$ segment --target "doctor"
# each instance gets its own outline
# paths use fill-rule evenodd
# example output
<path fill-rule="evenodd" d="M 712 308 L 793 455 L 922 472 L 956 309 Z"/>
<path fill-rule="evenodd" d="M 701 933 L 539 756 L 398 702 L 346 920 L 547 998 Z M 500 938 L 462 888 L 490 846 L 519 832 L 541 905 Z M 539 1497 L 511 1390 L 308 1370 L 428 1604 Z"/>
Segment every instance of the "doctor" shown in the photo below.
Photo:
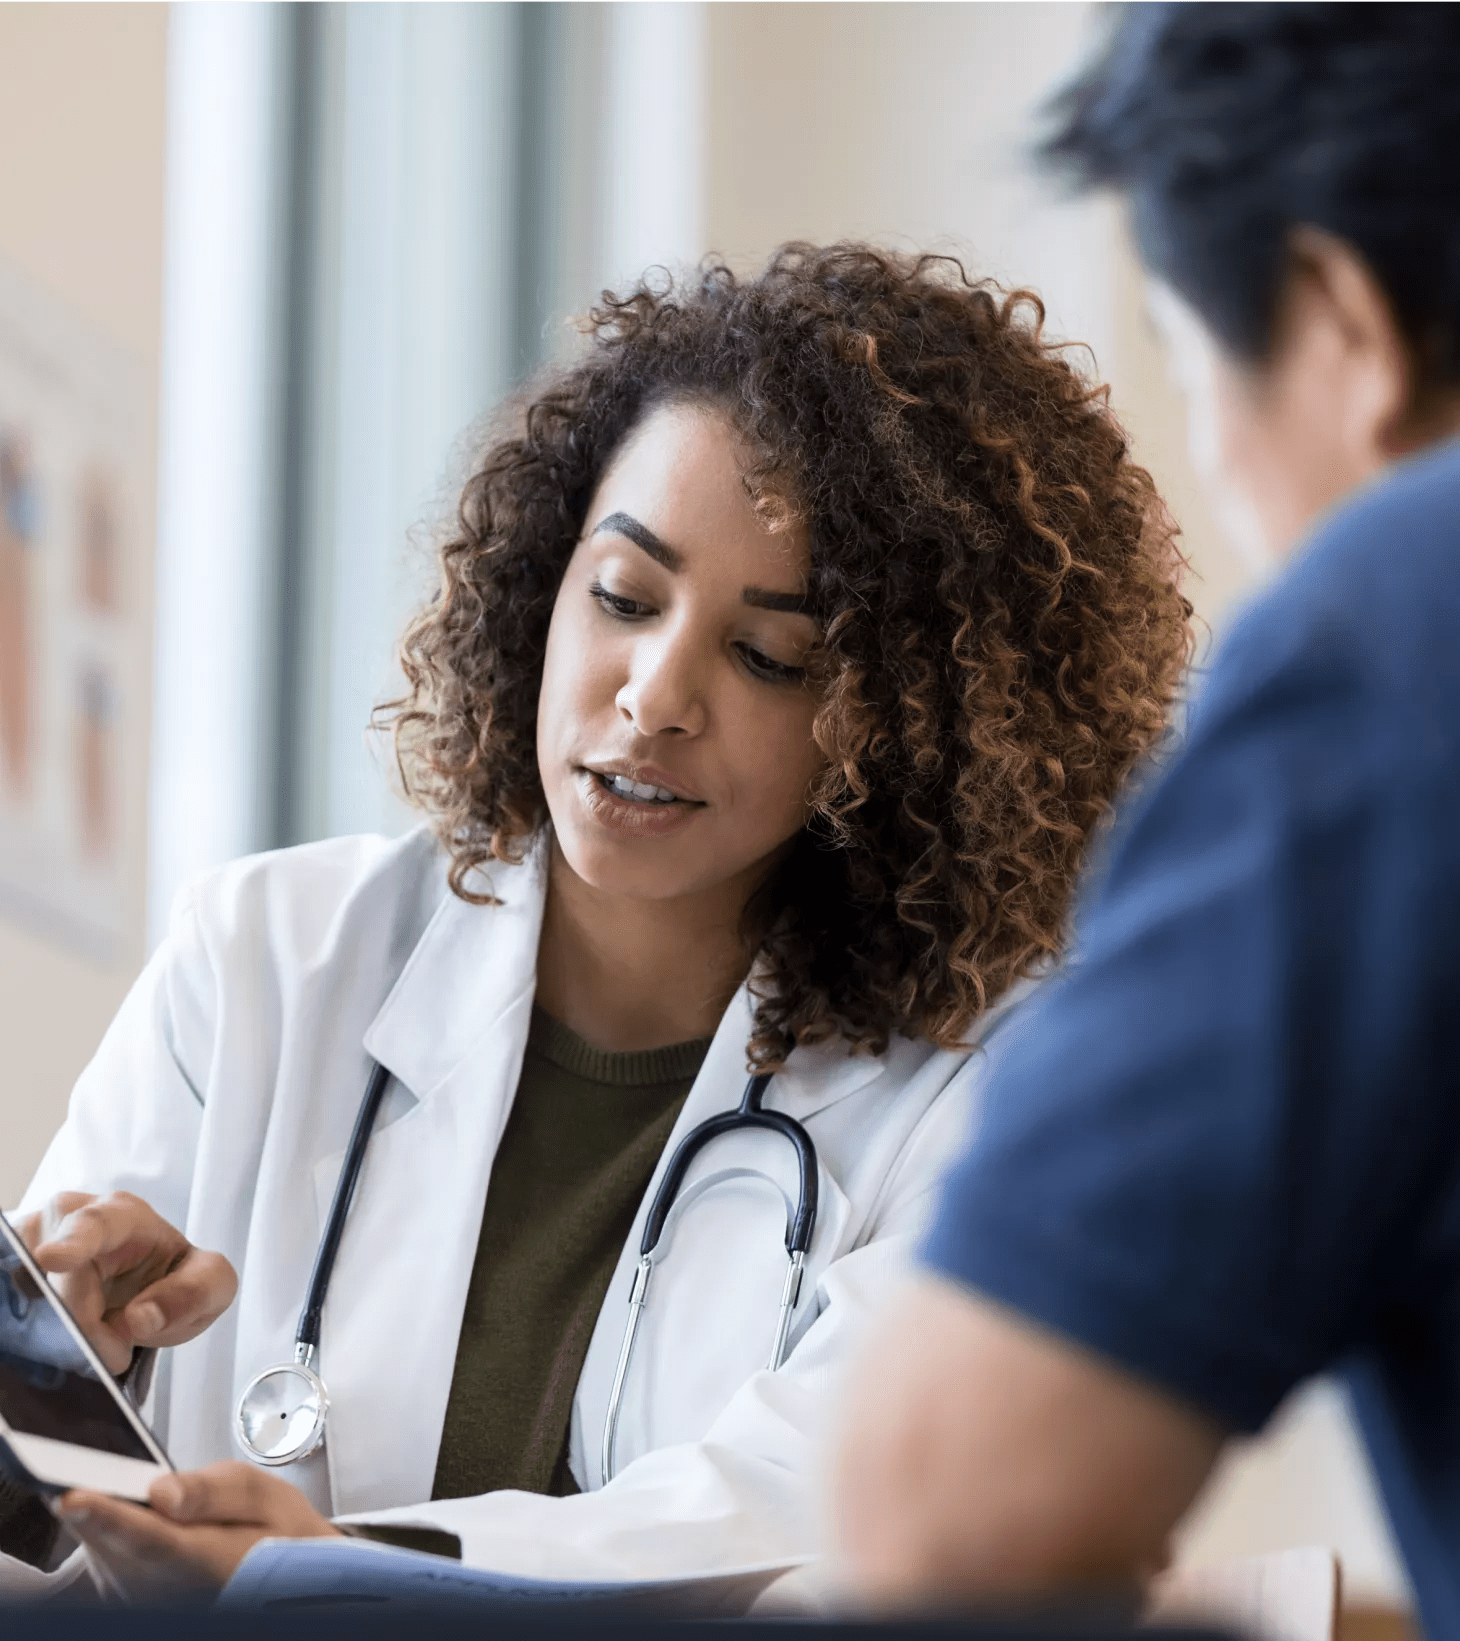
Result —
<path fill-rule="evenodd" d="M 433 824 L 399 839 L 342 838 L 236 863 L 194 885 L 87 1072 L 24 1203 L 24 1231 L 118 1371 L 152 1377 L 146 1411 L 184 1476 L 159 1483 L 153 1511 L 72 1494 L 68 1508 L 220 1583 L 260 1537 L 360 1530 L 499 1569 L 558 1578 L 656 1578 L 793 1564 L 816 1550 L 810 1461 L 827 1397 L 864 1322 L 905 1262 L 932 1186 L 969 1124 L 975 1078 L 959 1074 L 1020 978 L 1055 953 L 1083 848 L 1122 777 L 1159 734 L 1187 644 L 1171 528 L 1103 405 L 1038 334 L 1034 305 L 970 283 L 956 265 L 844 247 L 787 249 L 746 283 L 719 268 L 668 294 L 642 287 L 595 314 L 585 355 L 531 395 L 466 487 L 436 597 L 405 635 L 408 694 L 392 712 L 402 775 Z M 364 1089 L 379 1066 L 382 1090 L 322 1311 L 317 1364 L 331 1400 L 323 1445 L 279 1471 L 238 1462 L 236 1408 L 252 1377 L 295 1356 L 296 1328 Z M 697 1153 L 660 1235 L 611 1444 L 604 1441 L 648 1208 L 675 1145 L 696 1123 L 739 1106 L 749 1069 L 771 1073 L 763 1108 L 805 1126 L 819 1208 L 799 1290 L 787 1287 L 786 1229 L 803 1189 L 785 1133 L 738 1129 Z M 769 1370 L 782 1293 L 792 1293 L 784 1366 Z"/>

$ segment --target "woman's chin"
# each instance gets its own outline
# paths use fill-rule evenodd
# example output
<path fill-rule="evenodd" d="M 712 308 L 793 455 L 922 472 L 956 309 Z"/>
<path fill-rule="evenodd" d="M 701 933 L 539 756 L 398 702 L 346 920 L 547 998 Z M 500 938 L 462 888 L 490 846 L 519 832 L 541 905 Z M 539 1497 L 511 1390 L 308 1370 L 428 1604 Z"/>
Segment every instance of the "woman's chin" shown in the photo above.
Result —
<path fill-rule="evenodd" d="M 710 858 L 715 852 L 694 836 L 695 827 L 676 826 L 653 830 L 604 822 L 575 803 L 567 816 L 553 815 L 555 852 L 575 877 L 598 892 L 633 900 L 670 900 L 703 886 L 705 879 L 718 877 Z"/>

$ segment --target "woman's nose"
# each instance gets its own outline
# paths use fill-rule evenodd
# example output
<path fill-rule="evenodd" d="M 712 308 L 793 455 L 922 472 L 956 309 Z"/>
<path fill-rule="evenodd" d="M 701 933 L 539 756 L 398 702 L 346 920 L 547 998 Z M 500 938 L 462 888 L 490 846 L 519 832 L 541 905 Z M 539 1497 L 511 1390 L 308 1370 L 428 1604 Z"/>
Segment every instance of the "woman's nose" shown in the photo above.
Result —
<path fill-rule="evenodd" d="M 616 695 L 616 706 L 641 734 L 645 736 L 669 734 L 697 735 L 703 732 L 708 716 L 705 704 L 702 647 L 688 634 L 676 638 L 664 637 L 635 647 L 630 674 Z"/>

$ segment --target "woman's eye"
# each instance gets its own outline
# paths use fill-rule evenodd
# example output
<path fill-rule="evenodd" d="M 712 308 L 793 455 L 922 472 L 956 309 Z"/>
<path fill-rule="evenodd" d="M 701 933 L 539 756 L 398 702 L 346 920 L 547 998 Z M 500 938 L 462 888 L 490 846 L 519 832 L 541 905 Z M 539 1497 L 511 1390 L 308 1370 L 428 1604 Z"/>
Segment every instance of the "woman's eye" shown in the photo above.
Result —
<path fill-rule="evenodd" d="M 742 644 L 737 647 L 746 666 L 755 676 L 774 682 L 801 682 L 806 676 L 805 669 L 777 661 L 749 645 Z"/>
<path fill-rule="evenodd" d="M 611 592 L 600 583 L 594 581 L 589 590 L 591 597 L 612 615 L 624 619 L 637 617 L 652 613 L 651 607 L 640 602 Z"/>

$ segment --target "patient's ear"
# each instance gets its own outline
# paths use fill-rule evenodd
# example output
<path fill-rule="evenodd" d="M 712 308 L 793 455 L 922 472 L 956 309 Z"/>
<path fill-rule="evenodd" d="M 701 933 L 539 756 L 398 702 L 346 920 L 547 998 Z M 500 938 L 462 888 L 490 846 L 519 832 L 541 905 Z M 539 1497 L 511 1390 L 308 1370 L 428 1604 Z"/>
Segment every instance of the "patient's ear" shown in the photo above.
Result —
<path fill-rule="evenodd" d="M 1306 372 L 1331 405 L 1341 406 L 1340 437 L 1356 467 L 1374 467 L 1428 440 L 1416 440 L 1415 420 L 1423 395 L 1413 353 L 1399 326 L 1391 302 L 1366 260 L 1344 240 L 1315 226 L 1300 226 L 1290 233 L 1288 273 L 1274 321 L 1272 364 L 1275 370 Z"/>

